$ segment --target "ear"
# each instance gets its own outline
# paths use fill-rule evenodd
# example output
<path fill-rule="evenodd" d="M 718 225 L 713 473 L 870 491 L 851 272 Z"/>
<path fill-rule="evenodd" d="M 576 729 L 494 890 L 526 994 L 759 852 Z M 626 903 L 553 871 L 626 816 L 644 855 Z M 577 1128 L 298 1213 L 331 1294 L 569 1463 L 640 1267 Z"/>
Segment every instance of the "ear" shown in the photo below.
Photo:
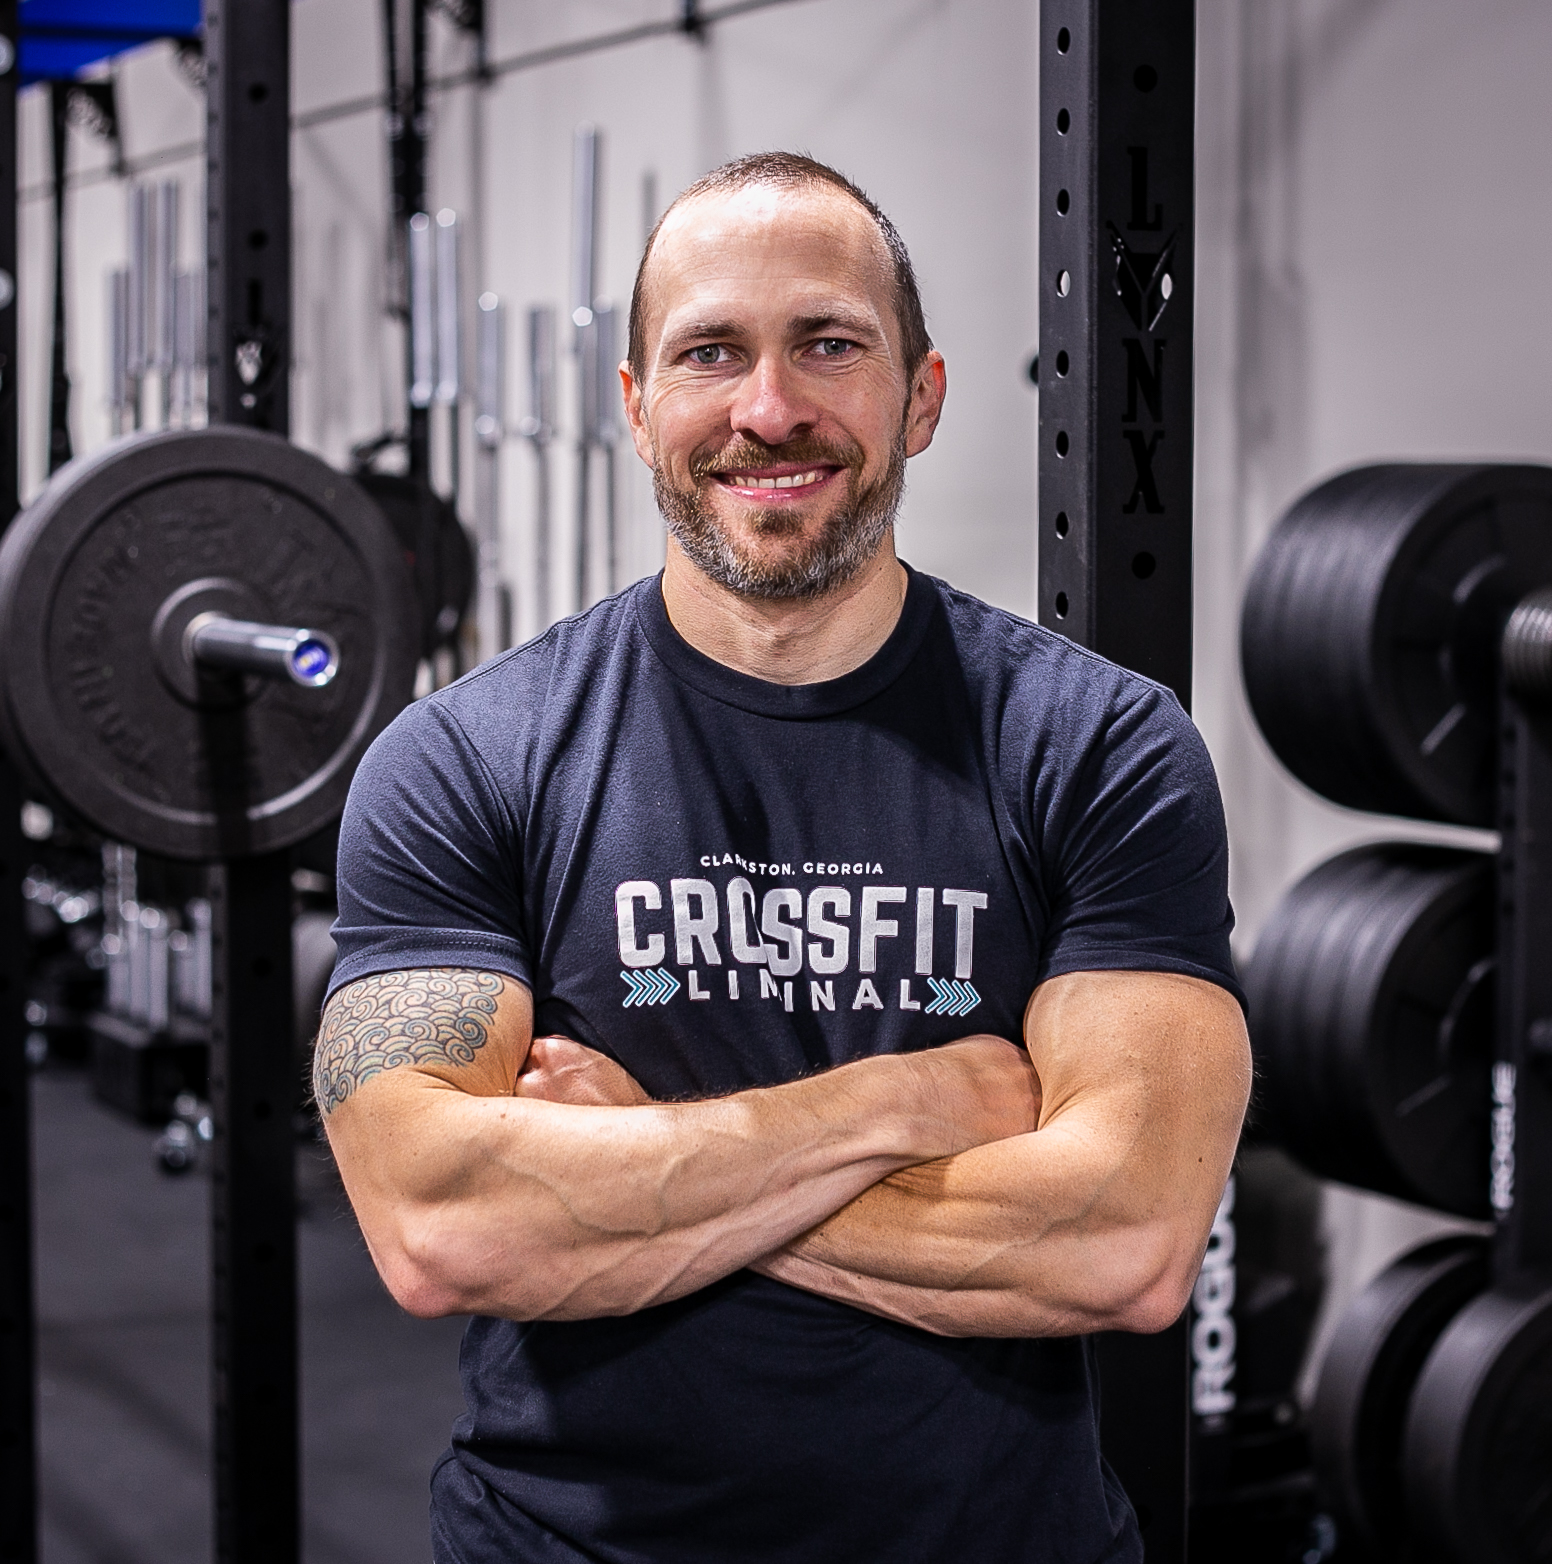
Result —
<path fill-rule="evenodd" d="M 946 368 L 942 353 L 931 349 L 916 371 L 906 414 L 905 442 L 907 457 L 918 455 L 930 445 L 940 418 L 946 394 Z"/>
<path fill-rule="evenodd" d="M 618 368 L 622 387 L 625 411 L 634 446 L 639 456 L 649 468 L 655 468 L 651 439 L 642 402 L 642 383 L 637 380 L 628 361 L 622 361 Z"/>

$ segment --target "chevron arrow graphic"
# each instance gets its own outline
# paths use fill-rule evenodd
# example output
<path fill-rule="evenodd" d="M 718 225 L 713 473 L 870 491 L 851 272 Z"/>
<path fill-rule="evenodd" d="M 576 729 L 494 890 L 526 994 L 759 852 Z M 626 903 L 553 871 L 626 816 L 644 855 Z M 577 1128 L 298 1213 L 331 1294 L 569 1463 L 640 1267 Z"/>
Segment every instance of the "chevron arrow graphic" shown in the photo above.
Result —
<path fill-rule="evenodd" d="M 620 974 L 630 991 L 622 1001 L 622 1007 L 645 1006 L 665 1003 L 679 991 L 681 983 L 663 968 L 656 968 L 633 972 L 623 969 Z"/>
<path fill-rule="evenodd" d="M 981 997 L 970 983 L 958 979 L 945 980 L 929 977 L 927 981 L 933 997 L 926 1007 L 924 1013 L 957 1016 L 966 1014 L 981 1002 Z"/>

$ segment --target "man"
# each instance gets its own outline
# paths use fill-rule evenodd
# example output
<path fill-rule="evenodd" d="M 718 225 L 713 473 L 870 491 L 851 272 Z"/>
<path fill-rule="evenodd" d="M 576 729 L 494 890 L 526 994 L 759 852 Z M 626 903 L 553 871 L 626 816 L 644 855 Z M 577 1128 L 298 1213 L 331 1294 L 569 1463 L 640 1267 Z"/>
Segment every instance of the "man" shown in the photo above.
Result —
<path fill-rule="evenodd" d="M 1222 815 L 1204 747 L 1170 694 L 1046 632 L 906 569 L 892 550 L 905 461 L 931 443 L 947 384 L 898 235 L 860 190 L 809 159 L 773 153 L 728 164 L 680 196 L 647 246 L 633 298 L 625 409 L 670 531 L 666 569 L 409 709 L 377 743 L 358 774 L 341 840 L 339 962 L 316 1053 L 316 1098 L 374 1260 L 393 1295 L 414 1314 L 472 1313 L 462 1356 L 467 1409 L 432 1483 L 439 1564 L 509 1561 L 898 1561 L 989 1564 L 1140 1559 L 1136 1521 L 1097 1451 L 1089 1330 L 1160 1330 L 1183 1309 L 1227 1174 L 1248 1092 L 1248 1051 L 1230 965 Z"/>

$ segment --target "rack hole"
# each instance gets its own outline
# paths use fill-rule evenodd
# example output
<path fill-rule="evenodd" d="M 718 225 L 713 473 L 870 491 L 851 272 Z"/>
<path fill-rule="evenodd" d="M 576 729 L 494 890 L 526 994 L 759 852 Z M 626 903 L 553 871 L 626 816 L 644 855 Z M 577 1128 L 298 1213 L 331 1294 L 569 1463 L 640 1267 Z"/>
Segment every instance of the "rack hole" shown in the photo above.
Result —
<path fill-rule="evenodd" d="M 1056 209 L 1059 215 L 1066 216 L 1070 208 L 1070 195 L 1066 189 L 1060 189 L 1056 198 Z"/>
<path fill-rule="evenodd" d="M 1058 275 L 1056 285 L 1058 296 L 1065 297 L 1069 294 L 1071 286 L 1071 279 L 1069 271 L 1063 270 Z"/>
<path fill-rule="evenodd" d="M 1136 554 L 1131 563 L 1132 572 L 1139 580 L 1147 580 L 1156 570 L 1156 559 L 1151 553 L 1144 551 Z"/>
<path fill-rule="evenodd" d="M 1064 54 L 1069 50 L 1071 42 L 1071 36 L 1068 28 L 1062 26 L 1057 33 L 1056 42 L 1058 52 Z"/>
<path fill-rule="evenodd" d="M 1066 430 L 1059 430 L 1055 438 L 1055 448 L 1058 456 L 1065 458 L 1070 450 L 1070 441 Z"/>
<path fill-rule="evenodd" d="M 269 90 L 266 84 L 262 82 L 255 82 L 248 88 L 248 96 L 251 102 L 256 104 L 265 102 L 269 95 Z"/>
<path fill-rule="evenodd" d="M 1061 108 L 1058 113 L 1056 119 L 1056 126 L 1058 133 L 1064 135 L 1068 133 L 1071 123 L 1071 117 L 1069 111 L 1065 108 Z"/>
<path fill-rule="evenodd" d="M 247 242 L 250 249 L 257 251 L 263 250 L 268 244 L 268 233 L 263 229 L 254 229 L 247 235 Z"/>
<path fill-rule="evenodd" d="M 1138 67 L 1134 73 L 1134 84 L 1138 90 L 1144 93 L 1151 92 L 1158 84 L 1158 73 L 1151 65 L 1143 64 Z"/>
<path fill-rule="evenodd" d="M 1058 592 L 1055 597 L 1054 604 L 1058 618 L 1065 618 L 1068 611 L 1068 598 L 1066 592 Z"/>
<path fill-rule="evenodd" d="M 1056 535 L 1060 538 L 1065 538 L 1069 530 L 1069 520 L 1065 511 L 1057 513 L 1054 524 Z"/>
<path fill-rule="evenodd" d="M 1059 377 L 1065 377 L 1069 371 L 1070 363 L 1069 356 L 1065 350 L 1060 350 L 1056 358 L 1056 369 Z"/>

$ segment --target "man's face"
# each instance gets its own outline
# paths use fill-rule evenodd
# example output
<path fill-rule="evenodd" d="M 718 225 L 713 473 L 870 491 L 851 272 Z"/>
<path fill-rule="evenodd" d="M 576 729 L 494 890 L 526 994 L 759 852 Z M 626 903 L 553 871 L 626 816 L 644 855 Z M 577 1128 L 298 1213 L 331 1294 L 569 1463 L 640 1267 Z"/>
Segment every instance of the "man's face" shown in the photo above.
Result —
<path fill-rule="evenodd" d="M 892 269 L 882 239 L 867 213 L 842 192 L 823 186 L 783 189 L 755 186 L 728 194 L 697 197 L 669 215 L 654 246 L 644 304 L 645 376 L 641 384 L 622 369 L 632 433 L 638 451 L 653 469 L 657 498 L 668 526 L 690 561 L 712 579 L 744 595 L 769 599 L 813 597 L 844 583 L 875 555 L 889 532 L 903 491 L 904 460 L 929 444 L 943 397 L 942 360 L 936 353 L 909 378 L 901 358 Z"/>

